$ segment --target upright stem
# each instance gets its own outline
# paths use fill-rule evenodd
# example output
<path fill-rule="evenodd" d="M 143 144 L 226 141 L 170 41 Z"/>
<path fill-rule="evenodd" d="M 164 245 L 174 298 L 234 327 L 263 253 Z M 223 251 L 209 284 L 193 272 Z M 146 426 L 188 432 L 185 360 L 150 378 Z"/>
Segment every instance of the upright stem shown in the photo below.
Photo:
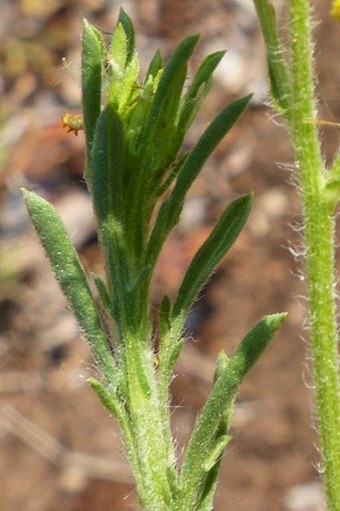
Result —
<path fill-rule="evenodd" d="M 306 268 L 309 290 L 310 312 L 310 322 L 313 368 L 323 476 L 329 511 L 340 511 L 340 393 L 338 343 L 336 307 L 334 241 L 334 207 L 340 195 L 338 183 L 338 159 L 333 165 L 331 172 L 326 171 L 324 161 L 322 156 L 316 118 L 317 114 L 313 64 L 313 48 L 310 9 L 310 2 L 306 0 L 290 0 L 290 44 L 285 48 L 280 39 L 271 0 L 254 0 L 266 45 L 272 96 L 274 105 L 284 117 L 294 146 L 304 219 L 304 227 Z M 336 185 L 332 193 L 332 183 Z M 290 52 L 287 57 L 287 47 Z"/>
<path fill-rule="evenodd" d="M 287 113 L 287 120 L 291 133 L 296 155 L 305 224 L 306 268 L 309 289 L 311 338 L 317 413 L 319 423 L 320 445 L 322 458 L 325 489 L 330 511 L 340 511 L 340 400 L 339 365 L 337 347 L 337 330 L 334 267 L 334 213 L 326 203 L 324 189 L 326 176 L 316 124 L 307 122 L 316 117 L 312 54 L 311 23 L 308 0 L 290 0 L 291 50 L 291 107 Z"/>
<path fill-rule="evenodd" d="M 140 475 L 136 480 L 139 497 L 145 509 L 149 511 L 164 511 L 171 506 L 172 497 L 172 489 L 169 483 L 169 477 L 174 471 L 174 455 L 170 429 L 164 434 L 165 430 L 163 408 L 167 408 L 167 402 L 163 403 L 160 399 L 157 378 L 157 372 L 153 366 L 153 362 L 151 358 L 151 350 L 147 349 L 141 341 L 140 332 L 133 334 L 127 333 L 125 337 L 125 350 L 127 369 L 127 378 L 129 390 L 129 413 L 132 438 L 125 438 L 128 444 L 131 439 L 133 443 L 128 450 L 137 454 L 136 459 L 138 465 L 132 468 Z M 132 465 L 135 460 L 131 459 Z M 175 477 L 173 481 L 175 486 Z"/>

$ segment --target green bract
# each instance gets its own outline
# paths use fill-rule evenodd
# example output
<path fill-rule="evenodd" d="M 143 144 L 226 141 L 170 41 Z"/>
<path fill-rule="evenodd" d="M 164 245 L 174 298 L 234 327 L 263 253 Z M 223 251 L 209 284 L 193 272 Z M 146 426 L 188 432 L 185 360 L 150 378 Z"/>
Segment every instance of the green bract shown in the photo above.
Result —
<path fill-rule="evenodd" d="M 189 445 L 182 469 L 178 467 L 170 427 L 168 383 L 183 343 L 184 322 L 200 290 L 237 237 L 247 219 L 251 204 L 251 195 L 242 196 L 227 206 L 211 233 L 190 264 L 173 304 L 165 295 L 159 307 L 159 341 L 156 350 L 151 315 L 150 286 L 156 263 L 165 239 L 179 220 L 186 194 L 210 154 L 246 108 L 250 96 L 239 99 L 226 106 L 203 133 L 195 146 L 187 154 L 182 151 L 183 140 L 211 86 L 211 77 L 224 52 L 213 53 L 203 61 L 190 85 L 186 86 L 188 61 L 199 39 L 197 35 L 187 38 L 178 46 L 164 65 L 158 51 L 151 62 L 144 80 L 140 80 L 138 55 L 135 50 L 133 25 L 125 12 L 121 11 L 110 45 L 106 47 L 101 34 L 89 22 L 84 21 L 82 67 L 82 95 L 87 154 L 85 177 L 92 199 L 105 261 L 105 282 L 93 274 L 100 300 L 94 300 L 78 257 L 53 207 L 31 192 L 24 192 L 27 208 L 61 286 L 85 334 L 102 377 L 101 383 L 93 378 L 89 382 L 104 404 L 117 418 L 121 426 L 140 501 L 146 511 L 202 511 L 211 509 L 222 452 L 229 439 L 227 433 L 235 395 L 242 380 L 281 324 L 286 315 L 280 314 L 263 318 L 246 337 L 230 360 L 221 354 L 211 394 L 201 414 Z M 106 319 L 104 328 L 101 321 L 102 310 Z"/>

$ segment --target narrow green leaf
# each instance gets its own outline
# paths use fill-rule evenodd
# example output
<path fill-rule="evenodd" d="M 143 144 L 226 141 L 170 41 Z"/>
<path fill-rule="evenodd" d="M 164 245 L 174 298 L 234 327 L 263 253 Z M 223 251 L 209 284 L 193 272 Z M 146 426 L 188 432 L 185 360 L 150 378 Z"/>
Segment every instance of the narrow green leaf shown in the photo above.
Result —
<path fill-rule="evenodd" d="M 230 441 L 232 436 L 224 434 L 220 436 L 219 436 L 216 441 L 214 447 L 210 453 L 209 454 L 208 458 L 204 461 L 203 466 L 204 469 L 207 473 L 211 471 L 211 470 L 221 458 L 224 450 L 226 446 Z"/>
<path fill-rule="evenodd" d="M 160 51 L 158 50 L 157 50 L 154 55 L 151 61 L 150 62 L 148 69 L 145 76 L 144 85 L 148 82 L 149 77 L 152 76 L 154 79 L 163 67 L 163 62 Z"/>
<path fill-rule="evenodd" d="M 273 100 L 279 110 L 285 112 L 289 109 L 291 100 L 291 91 L 289 75 L 285 58 L 286 53 L 280 39 L 277 26 L 275 10 L 271 2 L 267 0 L 254 0 L 255 6 L 259 19 L 267 50 L 267 59 L 269 74 L 271 85 L 271 92 Z"/>
<path fill-rule="evenodd" d="M 213 502 L 218 482 L 218 478 L 220 470 L 223 457 L 223 449 L 220 455 L 215 464 L 210 469 L 205 478 L 204 483 L 200 489 L 200 494 L 198 498 L 198 505 L 194 508 L 198 511 L 211 511 L 213 508 Z"/>
<path fill-rule="evenodd" d="M 208 127 L 202 135 L 196 145 L 188 155 L 179 171 L 175 186 L 169 198 L 164 201 L 159 212 L 148 244 L 146 260 L 150 263 L 156 261 L 165 239 L 171 230 L 179 220 L 186 194 L 195 179 L 209 156 L 244 111 L 252 95 L 248 95 L 233 102 L 225 107 L 217 116 Z"/>
<path fill-rule="evenodd" d="M 135 50 L 135 34 L 133 25 L 130 18 L 121 7 L 117 25 L 112 35 L 111 44 L 107 53 L 109 85 L 108 86 L 108 101 L 112 104 L 116 111 L 121 114 L 126 111 L 130 102 L 133 102 L 137 94 L 137 83 L 139 72 L 139 61 L 138 56 Z"/>
<path fill-rule="evenodd" d="M 218 377 L 203 408 L 189 443 L 181 474 L 183 494 L 183 500 L 182 504 L 184 509 L 195 509 L 195 504 L 199 498 L 206 481 L 206 473 L 204 469 L 204 463 L 216 445 L 216 441 L 220 436 L 221 421 L 225 422 L 224 410 L 228 409 L 233 400 L 240 385 L 246 374 L 251 368 L 277 331 L 286 317 L 286 314 L 276 314 L 262 318 L 244 338 L 224 369 L 221 369 Z"/>
<path fill-rule="evenodd" d="M 168 386 L 171 379 L 173 368 L 180 355 L 182 349 L 184 345 L 184 340 L 178 334 L 176 339 L 174 335 L 169 335 L 164 338 L 159 350 L 159 379 L 163 387 L 168 391 Z"/>
<path fill-rule="evenodd" d="M 182 139 L 190 126 L 196 115 L 203 101 L 207 95 L 211 87 L 212 79 L 211 81 L 212 74 L 225 54 L 225 51 L 218 51 L 207 56 L 200 66 L 194 78 L 182 100 L 179 114 L 178 129 Z"/>
<path fill-rule="evenodd" d="M 121 25 L 116 28 L 117 38 L 119 34 L 124 41 L 119 40 L 115 42 L 122 44 L 120 60 L 119 59 L 118 49 L 116 52 L 111 48 L 108 54 L 108 101 L 120 115 L 125 115 L 130 106 L 134 104 L 138 99 L 138 78 L 140 69 L 138 56 L 136 52 L 133 52 L 132 57 L 125 66 L 125 59 L 129 58 L 126 56 L 128 41 L 126 41 L 126 35 Z"/>
<path fill-rule="evenodd" d="M 186 65 L 199 39 L 198 34 L 187 38 L 178 45 L 166 64 L 156 91 L 151 108 L 140 139 L 139 154 L 142 161 L 147 154 L 153 141 L 157 141 L 158 145 L 158 151 L 162 151 L 159 142 L 159 137 L 163 131 L 166 132 L 162 127 L 168 123 L 168 116 L 169 112 L 173 115 L 172 109 L 177 110 L 176 106 L 179 102 L 184 81 L 186 77 Z"/>
<path fill-rule="evenodd" d="M 100 115 L 97 124 L 92 155 L 91 177 L 92 185 L 92 198 L 97 219 L 99 232 L 104 252 L 109 289 L 109 294 L 113 297 L 120 293 L 116 298 L 120 304 L 124 299 L 122 291 L 128 284 L 127 280 L 128 276 L 123 224 L 123 214 L 124 210 L 123 197 L 124 147 L 123 127 L 119 116 L 111 105 L 107 105 Z M 118 324 L 121 318 L 116 318 Z"/>
<path fill-rule="evenodd" d="M 110 78 L 113 79 L 119 80 L 123 78 L 126 65 L 127 65 L 128 45 L 127 35 L 122 25 L 118 23 L 112 35 L 111 42 L 108 50 Z"/>
<path fill-rule="evenodd" d="M 116 385 L 117 370 L 106 339 L 102 329 L 101 321 L 92 296 L 87 280 L 77 253 L 69 238 L 64 226 L 54 207 L 35 193 L 23 190 L 23 194 L 27 208 L 33 224 L 48 257 L 60 286 L 66 297 L 88 341 L 96 363 L 105 376 L 106 381 L 112 385 Z"/>
<path fill-rule="evenodd" d="M 340 150 L 336 155 L 328 174 L 327 179 L 324 185 L 324 200 L 328 205 L 331 211 L 336 207 L 340 200 Z"/>
<path fill-rule="evenodd" d="M 112 104 L 108 104 L 101 113 L 97 123 L 96 134 L 94 142 L 92 171 L 93 175 L 93 189 L 92 193 L 95 210 L 98 220 L 100 234 L 106 255 L 106 266 L 110 273 L 109 280 L 112 290 L 114 279 L 121 279 L 121 287 L 127 287 L 131 284 L 126 281 L 128 276 L 127 269 L 128 262 L 127 257 L 134 258 L 135 252 L 133 244 L 134 238 L 134 230 L 140 230 L 142 212 L 135 203 L 134 197 L 126 191 L 127 184 L 133 180 L 133 176 L 124 174 L 131 168 L 126 168 L 124 130 L 122 120 Z M 137 218 L 134 224 L 125 215 L 132 214 L 131 210 L 136 213 Z M 118 292 L 120 286 L 115 286 Z M 138 186 L 136 177 L 135 187 Z"/>
<path fill-rule="evenodd" d="M 135 33 L 133 24 L 130 18 L 121 6 L 119 13 L 118 23 L 120 23 L 123 27 L 124 31 L 126 35 L 127 46 L 126 57 L 126 65 L 130 62 L 133 56 L 135 48 Z"/>
<path fill-rule="evenodd" d="M 195 255 L 185 275 L 179 290 L 176 301 L 173 308 L 173 316 L 186 315 L 196 298 L 200 290 L 223 257 L 232 245 L 243 227 L 248 217 L 250 211 L 252 199 L 252 195 L 245 195 L 232 202 L 225 210 L 207 239 Z"/>
<path fill-rule="evenodd" d="M 106 286 L 102 279 L 96 274 L 91 272 L 91 276 L 94 282 L 99 295 L 100 301 L 106 312 L 110 311 L 110 297 L 106 288 Z"/>
<path fill-rule="evenodd" d="M 176 178 L 185 161 L 188 156 L 188 152 L 180 154 L 178 159 L 173 162 L 164 174 L 163 177 L 163 181 L 159 181 L 158 185 L 156 185 L 156 195 L 157 199 L 163 195 L 170 187 L 172 183 Z"/>
<path fill-rule="evenodd" d="M 119 420 L 123 413 L 121 405 L 114 394 L 107 389 L 95 378 L 91 377 L 87 379 L 87 381 L 95 392 L 104 406 L 111 413 Z"/>
<path fill-rule="evenodd" d="M 216 454 L 211 457 L 209 453 L 210 464 L 205 463 L 204 467 L 207 471 L 206 475 L 202 480 L 202 484 L 198 490 L 197 497 L 198 504 L 196 509 L 199 511 L 209 511 L 212 509 L 212 505 L 218 481 L 218 477 L 223 456 L 223 452 L 225 447 L 232 437 L 225 434 L 228 430 L 234 406 L 235 396 L 234 397 L 220 415 L 220 424 L 216 434 L 214 446 L 211 452 Z M 214 378 L 214 383 L 225 370 L 229 362 L 229 358 L 224 351 L 221 351 L 218 356 Z"/>
<path fill-rule="evenodd" d="M 204 132 L 184 163 L 177 178 L 176 185 L 170 198 L 173 203 L 181 202 L 185 195 L 207 159 L 218 144 L 228 132 L 247 107 L 252 95 L 248 95 L 234 101 L 225 107 L 216 117 Z"/>
<path fill-rule="evenodd" d="M 169 297 L 166 295 L 164 295 L 160 304 L 159 309 L 159 319 L 160 335 L 166 334 L 169 330 L 171 325 L 170 324 L 170 317 L 171 305 Z"/>
<path fill-rule="evenodd" d="M 138 446 L 136 446 L 136 440 L 134 435 L 131 430 L 131 426 L 125 406 L 124 400 L 121 401 L 114 393 L 103 385 L 96 378 L 88 378 L 88 382 L 99 398 L 105 408 L 116 417 L 122 430 L 129 460 L 132 466 L 137 485 L 141 485 L 143 481 L 142 471 L 140 467 L 140 460 L 138 456 Z"/>
<path fill-rule="evenodd" d="M 84 127 L 86 139 L 87 158 L 90 159 L 92 145 L 97 119 L 99 115 L 101 107 L 102 71 L 102 64 L 104 56 L 104 42 L 101 33 L 85 20 L 84 20 L 82 40 L 82 96 Z M 89 186 L 91 189 L 91 184 L 89 181 Z M 90 160 L 87 165 L 90 166 Z"/>
<path fill-rule="evenodd" d="M 149 110 L 137 142 L 137 147 L 132 149 L 135 153 L 138 167 L 134 174 L 134 179 L 130 181 L 127 195 L 133 207 L 129 207 L 127 220 L 133 241 L 133 246 L 132 250 L 135 255 L 140 254 L 144 250 L 148 224 L 157 195 L 158 188 L 164 174 L 176 155 L 174 154 L 176 129 L 175 122 L 182 92 L 187 73 L 187 62 L 191 55 L 198 40 L 198 36 L 192 36 L 184 40 L 176 49 L 168 61 L 162 73 Z"/>
<path fill-rule="evenodd" d="M 184 322 L 182 318 L 176 318 L 176 320 L 165 319 L 163 320 L 160 318 L 160 334 L 158 351 L 159 363 L 158 371 L 160 388 L 162 393 L 166 397 L 164 402 L 166 402 L 168 398 L 168 386 L 172 375 L 173 367 L 177 360 L 184 344 L 183 335 L 183 324 Z M 167 313 L 170 314 L 170 309 Z M 160 316 L 162 315 L 160 310 Z"/>
<path fill-rule="evenodd" d="M 221 350 L 218 356 L 217 360 L 215 373 L 214 378 L 214 383 L 220 375 L 225 369 L 230 360 L 226 353 L 222 350 Z"/>
<path fill-rule="evenodd" d="M 184 345 L 184 340 L 178 336 L 178 337 L 172 344 L 168 359 L 168 365 L 167 369 L 169 376 L 173 367 L 177 360 Z"/>
<path fill-rule="evenodd" d="M 93 165 L 91 170 L 93 187 L 92 188 L 92 193 L 95 211 L 100 225 L 108 223 L 111 218 L 121 222 L 124 209 L 123 202 L 124 143 L 123 126 L 119 116 L 111 105 L 107 105 L 101 113 L 98 120 L 94 142 L 94 146 L 92 154 Z"/>

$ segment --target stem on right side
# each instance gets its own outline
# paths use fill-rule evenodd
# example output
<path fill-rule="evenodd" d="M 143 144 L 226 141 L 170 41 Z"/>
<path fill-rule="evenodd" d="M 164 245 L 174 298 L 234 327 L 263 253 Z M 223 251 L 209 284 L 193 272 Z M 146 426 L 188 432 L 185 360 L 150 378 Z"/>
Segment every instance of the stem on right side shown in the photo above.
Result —
<path fill-rule="evenodd" d="M 316 119 L 316 106 L 313 69 L 313 50 L 310 9 L 308 0 L 291 0 L 290 6 L 291 46 L 291 85 L 292 107 L 288 114 L 288 122 L 296 154 L 305 226 L 306 268 L 309 291 L 310 322 L 313 368 L 321 454 L 323 466 L 323 476 L 329 511 L 340 511 L 340 396 L 337 321 L 336 312 L 334 237 L 334 214 L 325 201 L 324 185 L 326 176 L 316 125 L 306 123 L 306 119 Z"/>
<path fill-rule="evenodd" d="M 334 240 L 335 228 L 334 202 L 330 204 L 326 184 L 329 178 L 321 152 L 320 141 L 317 126 L 317 114 L 313 64 L 313 49 L 310 6 L 309 0 L 290 0 L 290 44 L 285 47 L 281 44 L 272 4 L 269 0 L 254 0 L 266 45 L 272 95 L 274 104 L 285 119 L 294 147 L 304 219 L 304 231 L 306 270 L 309 292 L 309 311 L 313 367 L 323 478 L 329 511 L 340 511 L 340 394 L 338 340 L 336 306 Z"/>

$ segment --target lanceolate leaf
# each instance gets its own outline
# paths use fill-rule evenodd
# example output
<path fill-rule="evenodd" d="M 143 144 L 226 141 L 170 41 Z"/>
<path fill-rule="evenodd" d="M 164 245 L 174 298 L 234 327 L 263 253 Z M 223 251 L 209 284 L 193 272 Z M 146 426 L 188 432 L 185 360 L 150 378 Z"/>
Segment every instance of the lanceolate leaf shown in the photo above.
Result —
<path fill-rule="evenodd" d="M 94 282 L 98 292 L 100 302 L 106 312 L 109 312 L 111 306 L 110 301 L 110 297 L 107 291 L 106 286 L 103 280 L 96 274 L 91 272 L 91 276 L 93 281 Z"/>
<path fill-rule="evenodd" d="M 53 206 L 33 192 L 23 191 L 24 199 L 33 224 L 48 257 L 60 286 L 73 310 L 78 321 L 83 330 L 91 348 L 95 361 L 104 374 L 108 384 L 114 384 L 117 374 L 117 369 L 103 332 L 101 322 L 85 275 L 77 253 L 69 238 L 65 228 L 59 216 Z"/>
<path fill-rule="evenodd" d="M 182 167 L 179 171 L 175 186 L 169 198 L 165 200 L 161 207 L 154 227 L 150 237 L 147 253 L 147 261 L 155 261 L 165 240 L 171 229 L 175 226 L 179 219 L 183 206 L 185 196 L 190 187 L 209 156 L 246 108 L 251 96 L 249 95 L 234 101 L 223 109 L 221 113 L 217 116 L 204 132 L 196 145 L 185 160 Z"/>
<path fill-rule="evenodd" d="M 150 142 L 153 145 L 156 140 L 159 140 L 159 131 L 163 124 L 167 122 L 167 113 L 169 110 L 169 104 L 168 102 L 170 97 L 176 98 L 179 103 L 180 96 L 185 78 L 185 73 L 187 62 L 191 55 L 200 37 L 196 35 L 187 38 L 178 46 L 168 61 L 164 69 L 153 100 L 152 106 L 144 127 L 140 141 L 139 148 L 140 157 L 143 161 L 148 149 L 150 149 Z M 161 146 L 158 150 L 162 151 Z M 171 108 L 175 107 L 174 103 Z"/>
<path fill-rule="evenodd" d="M 114 307 L 122 311 L 122 302 L 127 300 L 124 291 L 129 287 L 128 278 L 129 274 L 127 270 L 126 244 L 123 215 L 124 211 L 123 177 L 124 167 L 124 139 L 122 122 L 112 106 L 109 103 L 101 113 L 98 119 L 92 154 L 91 180 L 92 184 L 92 197 L 95 211 L 98 221 L 98 228 L 104 251 L 109 288 L 109 293 L 114 299 Z M 114 318 L 119 322 L 120 318 Z"/>
<path fill-rule="evenodd" d="M 156 77 L 157 73 L 161 70 L 163 66 L 163 62 L 161 54 L 159 50 L 157 50 L 154 55 L 151 61 L 150 62 L 144 81 L 144 86 L 147 82 L 150 75 L 154 78 Z"/>
<path fill-rule="evenodd" d="M 209 464 L 204 463 L 204 468 L 208 469 L 204 482 L 198 489 L 197 496 L 197 500 L 198 504 L 197 509 L 199 511 L 211 511 L 214 496 L 218 480 L 219 471 L 223 456 L 225 446 L 227 445 L 231 438 L 231 436 L 226 434 L 227 433 L 234 406 L 234 399 L 232 399 L 227 407 L 221 415 L 220 425 L 216 433 L 215 447 L 212 451 L 212 457 L 210 456 L 209 462 L 211 467 L 209 471 Z M 214 377 L 214 383 L 220 375 L 225 370 L 229 360 L 225 352 L 221 350 L 217 361 L 217 365 Z"/>
<path fill-rule="evenodd" d="M 183 509 L 195 509 L 194 505 L 205 484 L 208 475 L 204 466 L 205 461 L 209 458 L 209 454 L 215 449 L 216 443 L 220 441 L 220 428 L 225 419 L 224 411 L 228 409 L 240 385 L 246 374 L 251 368 L 286 318 L 287 314 L 275 314 L 264 318 L 256 324 L 254 328 L 246 335 L 233 356 L 219 373 L 212 390 L 206 402 L 200 415 L 189 444 L 183 465 L 181 478 L 183 495 L 182 500 Z"/>
<path fill-rule="evenodd" d="M 211 87 L 212 81 L 212 74 L 223 57 L 225 53 L 224 51 L 219 51 L 207 56 L 200 66 L 193 80 L 183 98 L 182 101 L 178 123 L 178 134 L 180 138 L 180 142 L 182 142 L 183 137 L 187 131 L 195 117 L 196 114 Z"/>
<path fill-rule="evenodd" d="M 185 316 L 196 298 L 201 288 L 234 242 L 243 227 L 251 209 L 251 195 L 245 195 L 232 202 L 224 211 L 210 235 L 196 254 L 189 267 L 182 282 L 173 310 L 173 316 L 181 315 Z"/>
<path fill-rule="evenodd" d="M 176 132 L 175 121 L 180 102 L 183 87 L 187 73 L 187 62 L 191 55 L 198 40 L 198 36 L 192 36 L 185 39 L 176 49 L 165 66 L 152 101 L 152 104 L 145 120 L 137 143 L 136 152 L 137 169 L 135 169 L 135 178 L 130 184 L 128 194 L 132 205 L 129 209 L 128 221 L 134 238 L 134 252 L 139 254 L 144 245 L 142 237 L 147 231 L 144 225 L 151 215 L 151 211 L 148 207 L 148 202 L 154 203 L 153 199 L 164 174 L 176 155 L 172 153 L 176 148 L 175 138 Z"/>
<path fill-rule="evenodd" d="M 123 27 L 127 38 L 126 64 L 129 63 L 133 56 L 135 48 L 135 33 L 133 24 L 130 17 L 129 17 L 122 7 L 120 9 L 118 21 Z"/>
<path fill-rule="evenodd" d="M 267 58 L 268 68 L 271 85 L 271 92 L 273 100 L 276 104 L 279 110 L 286 112 L 290 109 L 292 99 L 291 94 L 291 82 L 288 67 L 285 60 L 286 52 L 283 48 L 278 31 L 277 27 L 275 11 L 273 4 L 267 0 L 253 0 L 256 8 L 267 49 Z"/>
<path fill-rule="evenodd" d="M 179 173 L 174 190 L 171 195 L 170 201 L 174 203 L 178 202 L 183 204 L 184 197 L 205 162 L 221 140 L 232 127 L 243 112 L 251 99 L 251 95 L 249 95 L 234 101 L 225 107 L 216 117 L 205 131 L 194 148 L 189 155 Z"/>
<path fill-rule="evenodd" d="M 107 96 L 108 100 L 119 114 L 123 114 L 129 108 L 129 104 L 134 101 L 134 97 L 136 96 L 139 71 L 139 61 L 138 56 L 134 49 L 134 36 L 124 30 L 129 30 L 129 26 L 124 26 L 119 22 L 116 29 L 113 34 L 112 41 L 107 53 L 107 67 L 108 89 Z M 130 37 L 133 38 L 132 42 Z"/>
<path fill-rule="evenodd" d="M 124 155 L 124 139 L 122 122 L 119 116 L 113 107 L 109 103 L 101 113 L 98 121 L 92 156 L 93 164 L 91 171 L 91 175 L 93 183 L 92 195 L 96 214 L 100 225 L 107 222 L 112 218 L 121 222 L 124 209 L 123 200 L 124 200 L 123 189 Z"/>
<path fill-rule="evenodd" d="M 122 25 L 118 23 L 118 24 L 112 35 L 111 44 L 108 51 L 108 57 L 110 58 L 109 65 L 109 71 L 110 85 L 114 85 L 117 80 L 122 87 L 123 85 L 122 80 L 124 76 L 124 72 L 127 65 L 128 59 L 127 57 L 128 53 L 128 44 L 127 35 Z"/>
<path fill-rule="evenodd" d="M 88 158 L 91 154 L 91 150 L 97 119 L 99 115 L 101 107 L 102 71 L 102 65 L 105 47 L 102 34 L 84 19 L 82 54 L 82 97 L 84 124 Z M 90 161 L 87 165 L 90 166 Z M 91 188 L 91 183 L 88 184 Z"/>

